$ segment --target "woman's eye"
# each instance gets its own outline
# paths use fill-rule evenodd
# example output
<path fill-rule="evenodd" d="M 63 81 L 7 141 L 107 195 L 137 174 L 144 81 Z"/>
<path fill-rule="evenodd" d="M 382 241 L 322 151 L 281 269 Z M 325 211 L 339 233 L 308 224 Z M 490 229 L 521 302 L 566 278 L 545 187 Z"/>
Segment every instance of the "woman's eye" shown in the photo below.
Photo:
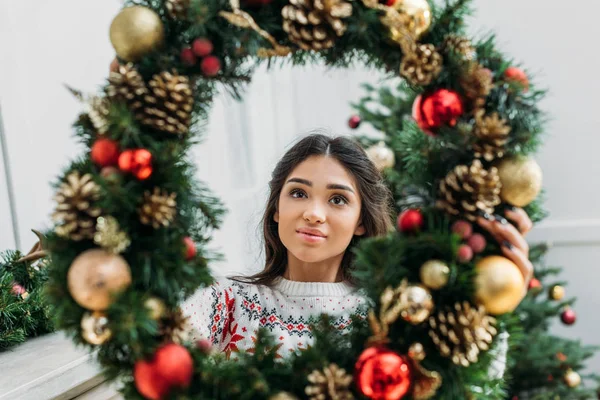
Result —
<path fill-rule="evenodd" d="M 290 191 L 290 196 L 294 198 L 301 198 L 306 195 L 305 194 L 304 191 L 297 189 Z"/>
<path fill-rule="evenodd" d="M 330 201 L 335 205 L 344 205 L 348 203 L 348 202 L 344 197 L 340 196 L 334 196 Z"/>

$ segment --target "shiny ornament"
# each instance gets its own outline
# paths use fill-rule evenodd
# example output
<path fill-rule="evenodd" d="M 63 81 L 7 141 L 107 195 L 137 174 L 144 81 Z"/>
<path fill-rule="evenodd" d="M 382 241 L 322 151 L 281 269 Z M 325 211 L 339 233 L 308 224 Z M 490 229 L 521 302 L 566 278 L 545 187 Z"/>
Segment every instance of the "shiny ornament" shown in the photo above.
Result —
<path fill-rule="evenodd" d="M 167 344 L 158 349 L 155 355 L 154 362 L 157 373 L 161 376 L 165 378 L 170 385 L 185 388 L 190 385 L 193 372 L 193 361 L 191 355 L 185 347 L 177 344 Z"/>
<path fill-rule="evenodd" d="M 477 302 L 485 307 L 488 312 L 493 315 L 498 315 L 513 311 L 519 304 L 523 296 L 525 284 L 523 276 L 518 268 L 513 262 L 506 258 L 501 256 L 488 256 L 478 261 L 476 266 L 477 274 L 475 281 L 476 290 L 475 297 Z"/>
<path fill-rule="evenodd" d="M 194 54 L 199 57 L 205 57 L 211 54 L 213 50 L 213 45 L 211 41 L 205 38 L 198 38 L 193 41 L 192 45 L 192 49 Z"/>
<path fill-rule="evenodd" d="M 366 149 L 366 153 L 368 157 L 374 164 L 379 171 L 389 168 L 393 168 L 395 164 L 395 155 L 392 149 L 391 149 L 384 144 L 384 142 L 379 142 L 379 143 L 370 147 Z"/>
<path fill-rule="evenodd" d="M 188 47 L 181 50 L 180 55 L 180 59 L 182 63 L 188 66 L 192 66 L 196 64 L 198 60 L 197 60 L 196 56 L 191 48 Z"/>
<path fill-rule="evenodd" d="M 96 225 L 96 232 L 94 236 L 94 243 L 100 246 L 104 249 L 112 253 L 117 254 L 121 253 L 129 247 L 131 241 L 128 235 L 123 231 L 121 231 L 118 221 L 112 216 L 108 216 L 104 217 L 98 217 Z"/>
<path fill-rule="evenodd" d="M 357 129 L 360 125 L 362 121 L 360 116 L 358 115 L 354 115 L 350 117 L 348 121 L 348 126 L 352 129 Z"/>
<path fill-rule="evenodd" d="M 187 261 L 191 260 L 195 257 L 197 252 L 195 243 L 194 242 L 190 237 L 185 237 L 184 240 L 185 250 L 186 248 L 185 254 L 185 258 Z"/>
<path fill-rule="evenodd" d="M 431 9 L 427 0 L 396 0 L 391 7 L 397 10 L 401 14 L 403 14 L 409 17 L 407 29 L 412 36 L 416 39 L 420 38 L 428 30 L 431 25 L 432 19 Z M 398 36 L 403 34 L 403 30 L 392 29 L 391 34 L 394 39 L 401 40 Z"/>
<path fill-rule="evenodd" d="M 471 236 L 467 241 L 468 246 L 472 249 L 474 253 L 478 254 L 484 251 L 487 245 L 487 242 L 484 236 L 478 233 L 476 233 Z"/>
<path fill-rule="evenodd" d="M 400 295 L 400 302 L 405 305 L 401 312 L 402 319 L 414 325 L 424 322 L 430 315 L 434 307 L 433 299 L 428 289 L 420 285 L 409 285 Z"/>
<path fill-rule="evenodd" d="M 206 354 L 210 354 L 213 348 L 212 342 L 208 339 L 201 339 L 196 342 L 196 346 L 202 353 Z"/>
<path fill-rule="evenodd" d="M 163 43 L 165 34 L 163 24 L 158 14 L 149 8 L 141 6 L 131 6 L 123 9 L 114 19 L 110 27 L 110 40 L 115 50 L 119 57 L 127 61 L 138 61 L 143 57 L 160 47 Z"/>
<path fill-rule="evenodd" d="M 438 260 L 429 260 L 421 266 L 420 271 L 420 279 L 422 283 L 426 286 L 431 289 L 439 289 L 445 286 L 448 282 L 450 274 L 450 269 L 447 264 L 442 261 Z"/>
<path fill-rule="evenodd" d="M 309 383 L 305 389 L 305 393 L 309 400 L 321 400 L 325 399 L 346 400 L 353 400 L 354 397 L 349 389 L 353 379 L 351 375 L 348 375 L 344 369 L 340 368 L 335 364 L 330 364 L 321 370 L 315 370 L 308 375 L 307 379 Z"/>
<path fill-rule="evenodd" d="M 358 390 L 365 396 L 371 399 L 400 399 L 409 393 L 409 389 L 412 382 L 410 364 L 408 360 L 402 356 L 388 349 L 381 347 L 370 347 L 363 351 L 355 365 L 355 373 L 354 377 Z"/>
<path fill-rule="evenodd" d="M 201 65 L 201 70 L 204 75 L 208 77 L 215 77 L 220 72 L 221 68 L 221 62 L 217 57 L 213 56 L 207 56 L 202 60 Z"/>
<path fill-rule="evenodd" d="M 526 74 L 522 69 L 515 67 L 510 67 L 505 70 L 504 75 L 505 79 L 510 82 L 516 82 L 522 87 L 524 92 L 527 92 L 529 88 L 529 80 Z"/>
<path fill-rule="evenodd" d="M 108 319 L 105 313 L 98 311 L 91 312 L 93 313 L 88 312 L 83 315 L 81 322 L 81 334 L 84 340 L 89 343 L 95 345 L 102 345 L 112 337 L 112 332 L 108 327 Z"/>
<path fill-rule="evenodd" d="M 464 244 L 460 245 L 457 251 L 457 260 L 461 263 L 466 263 L 471 261 L 473 257 L 474 253 L 472 248 L 468 245 Z"/>
<path fill-rule="evenodd" d="M 538 293 L 540 292 L 542 288 L 542 284 L 541 283 L 538 279 L 534 278 L 533 277 L 530 281 L 528 286 L 528 290 L 535 292 L 533 293 Z"/>
<path fill-rule="evenodd" d="M 559 301 L 563 299 L 565 295 L 565 288 L 559 285 L 555 285 L 550 289 L 549 294 L 550 299 L 555 301 Z"/>
<path fill-rule="evenodd" d="M 473 230 L 472 224 L 470 222 L 462 220 L 461 220 L 454 222 L 451 228 L 452 232 L 459 235 L 461 239 L 465 240 L 472 236 Z"/>
<path fill-rule="evenodd" d="M 119 169 L 115 167 L 111 166 L 107 167 L 105 167 L 101 169 L 100 174 L 106 181 L 108 183 L 113 186 L 117 186 L 121 184 L 122 182 L 122 176 Z"/>
<path fill-rule="evenodd" d="M 111 304 L 114 299 L 114 295 L 126 289 L 131 283 L 131 273 L 130 268 L 126 261 L 121 256 L 113 254 L 101 249 L 91 249 L 80 254 L 72 263 L 67 274 L 67 281 L 69 293 L 78 304 L 86 309 L 98 311 L 106 310 Z"/>
<path fill-rule="evenodd" d="M 162 319 L 167 313 L 167 309 L 164 302 L 160 299 L 156 297 L 149 297 L 144 303 L 145 308 L 149 309 L 149 315 L 151 319 L 156 320 Z"/>
<path fill-rule="evenodd" d="M 140 360 L 135 363 L 133 373 L 135 386 L 139 393 L 147 399 L 154 400 L 160 400 L 166 398 L 169 392 L 171 387 L 166 380 L 155 371 L 154 364 L 144 360 Z"/>
<path fill-rule="evenodd" d="M 562 322 L 566 325 L 573 325 L 576 321 L 576 314 L 573 309 L 567 308 L 562 312 L 560 317 Z"/>
<path fill-rule="evenodd" d="M 420 210 L 414 209 L 404 210 L 398 217 L 397 222 L 397 227 L 400 232 L 405 233 L 414 233 L 418 232 L 423 229 L 424 225 L 424 219 L 423 215 Z"/>
<path fill-rule="evenodd" d="M 517 207 L 523 207 L 529 204 L 536 199 L 542 188 L 542 170 L 535 160 L 525 157 L 515 157 L 513 158 L 504 159 L 497 165 L 498 173 L 502 186 L 500 197 L 506 202 Z"/>
<path fill-rule="evenodd" d="M 152 162 L 153 156 L 147 149 L 131 149 L 123 151 L 119 157 L 118 164 L 121 171 L 127 172 L 133 174 L 138 180 L 144 180 L 150 177 L 153 171 Z"/>
<path fill-rule="evenodd" d="M 426 134 L 435 135 L 434 131 L 444 125 L 455 126 L 459 118 L 464 112 L 464 107 L 460 95 L 456 92 L 445 89 L 439 89 L 434 92 L 426 95 L 419 95 L 415 100 L 413 105 L 412 114 L 417 124 Z"/>
<path fill-rule="evenodd" d="M 101 167 L 112 166 L 117 164 L 119 155 L 119 148 L 118 143 L 110 139 L 102 138 L 95 141 L 91 149 L 91 158 L 93 162 L 97 165 Z"/>
<path fill-rule="evenodd" d="M 581 384 L 581 378 L 579 374 L 571 369 L 568 369 L 563 378 L 564 381 L 566 385 L 570 388 L 575 388 Z"/>

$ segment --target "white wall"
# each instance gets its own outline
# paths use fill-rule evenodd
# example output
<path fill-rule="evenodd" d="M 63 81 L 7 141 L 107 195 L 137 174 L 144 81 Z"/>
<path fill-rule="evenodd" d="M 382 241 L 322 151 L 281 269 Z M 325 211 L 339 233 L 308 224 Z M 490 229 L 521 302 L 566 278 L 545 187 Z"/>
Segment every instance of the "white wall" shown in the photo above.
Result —
<path fill-rule="evenodd" d="M 600 271 L 595 264 L 600 257 L 600 203 L 594 200 L 600 193 L 598 177 L 600 165 L 596 160 L 600 139 L 595 131 L 600 124 L 596 98 L 600 83 L 595 77 L 600 65 L 595 41 L 600 32 L 596 19 L 600 4 L 591 0 L 582 0 L 568 7 L 566 3 L 538 0 L 493 2 L 480 0 L 475 2 L 479 13 L 472 19 L 473 33 L 495 30 L 503 50 L 537 74 L 536 81 L 552 90 L 542 105 L 552 117 L 544 149 L 538 159 L 544 170 L 551 218 L 531 234 L 531 240 L 551 240 L 556 248 L 550 252 L 550 262 L 566 266 L 564 275 L 570 282 L 568 293 L 579 297 L 577 308 L 579 322 L 572 328 L 556 327 L 561 334 L 583 338 L 588 343 L 600 343 L 595 334 L 600 324 L 593 321 L 595 308 L 600 302 L 600 294 L 593 283 L 600 281 Z M 79 105 L 63 87 L 63 83 L 88 91 L 94 90 L 105 78 L 113 52 L 108 39 L 108 25 L 122 4 L 116 0 L 65 0 L 50 3 L 19 0 L 0 1 L 0 98 L 14 183 L 20 242 L 27 249 L 35 239 L 29 229 L 47 227 L 52 206 L 50 182 L 79 150 L 72 139 L 70 126 L 79 110 Z M 360 98 L 359 82 L 378 80 L 378 73 L 359 68 L 345 71 L 325 71 L 320 67 L 257 73 L 242 104 L 221 96 L 215 102 L 206 142 L 193 151 L 199 170 L 198 178 L 204 180 L 226 203 L 230 211 L 223 228 L 215 237 L 215 245 L 223 249 L 228 260 L 215 268 L 215 273 L 221 275 L 259 268 L 256 227 L 260 218 L 270 171 L 278 158 L 294 138 L 315 128 L 326 128 L 335 133 L 349 133 L 345 123 L 351 111 L 348 103 Z M 4 175 L 0 169 L 0 249 L 15 246 L 10 231 Z M 592 363 L 593 370 L 600 370 L 600 355 Z"/>

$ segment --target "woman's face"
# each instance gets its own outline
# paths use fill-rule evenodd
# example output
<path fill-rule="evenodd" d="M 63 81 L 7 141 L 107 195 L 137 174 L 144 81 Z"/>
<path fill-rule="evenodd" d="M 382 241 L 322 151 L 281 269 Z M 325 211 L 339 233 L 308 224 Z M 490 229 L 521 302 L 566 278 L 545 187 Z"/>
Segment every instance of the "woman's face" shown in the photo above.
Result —
<path fill-rule="evenodd" d="M 286 248 L 299 260 L 305 262 L 320 262 L 340 255 L 344 253 L 354 235 L 363 235 L 365 230 L 360 221 L 361 201 L 354 178 L 337 160 L 324 156 L 311 156 L 297 166 L 286 178 L 278 202 L 278 210 L 274 215 L 274 219 L 278 224 L 279 237 Z"/>

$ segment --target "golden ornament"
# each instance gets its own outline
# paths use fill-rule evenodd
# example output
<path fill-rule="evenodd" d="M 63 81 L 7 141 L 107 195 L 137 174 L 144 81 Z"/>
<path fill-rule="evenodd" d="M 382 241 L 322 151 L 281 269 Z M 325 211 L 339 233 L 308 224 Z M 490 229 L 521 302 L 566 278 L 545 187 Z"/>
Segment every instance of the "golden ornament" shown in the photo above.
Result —
<path fill-rule="evenodd" d="M 497 334 L 496 319 L 487 315 L 484 307 L 473 308 L 468 302 L 455 304 L 453 309 L 439 312 L 429 318 L 430 329 L 429 334 L 442 356 L 450 358 L 454 364 L 465 367 L 477 362 L 480 352 L 489 350 L 494 338 Z"/>
<path fill-rule="evenodd" d="M 138 61 L 143 57 L 160 47 L 163 43 L 165 34 L 164 27 L 159 15 L 149 8 L 142 6 L 131 6 L 123 9 L 113 20 L 110 27 L 110 40 L 118 56 L 127 61 Z"/>
<path fill-rule="evenodd" d="M 393 168 L 395 164 L 395 155 L 392 149 L 386 146 L 382 140 L 381 142 L 366 149 L 366 153 L 368 157 L 375 165 L 378 170 L 381 171 L 387 168 Z"/>
<path fill-rule="evenodd" d="M 269 396 L 269 400 L 298 400 L 298 398 L 291 394 L 287 392 L 280 392 L 276 394 L 270 397 Z"/>
<path fill-rule="evenodd" d="M 439 289 L 445 286 L 448 282 L 450 273 L 450 269 L 447 264 L 442 261 L 438 260 L 429 260 L 421 266 L 420 271 L 420 278 L 422 283 L 426 286 L 431 289 Z"/>
<path fill-rule="evenodd" d="M 165 305 L 163 301 L 156 297 L 151 297 L 145 301 L 144 305 L 149 311 L 150 317 L 154 320 L 158 320 L 162 318 L 166 315 L 167 310 Z"/>
<path fill-rule="evenodd" d="M 330 364 L 321 370 L 314 370 L 307 378 L 310 383 L 304 390 L 309 400 L 352 400 L 354 397 L 349 388 L 353 380 L 352 376 L 348 374 L 344 369 L 340 368 L 335 364 Z"/>
<path fill-rule="evenodd" d="M 473 133 L 476 140 L 473 145 L 473 148 L 475 157 L 481 157 L 488 161 L 503 157 L 504 153 L 504 148 L 508 140 L 511 129 L 504 119 L 500 118 L 496 112 L 486 115 L 484 109 L 478 109 L 475 113 L 475 125 Z"/>
<path fill-rule="evenodd" d="M 565 295 L 565 288 L 559 285 L 555 285 L 550 289 L 549 294 L 549 296 L 552 300 L 559 301 L 563 299 Z"/>
<path fill-rule="evenodd" d="M 150 225 L 155 229 L 168 226 L 174 220 L 176 213 L 176 193 L 169 193 L 158 188 L 155 188 L 153 192 L 145 191 L 143 203 L 139 210 L 140 221 L 146 225 Z"/>
<path fill-rule="evenodd" d="M 541 190 L 542 186 L 542 170 L 535 160 L 527 157 L 513 157 L 515 158 L 503 159 L 497 166 L 502 188 L 500 195 L 505 202 L 517 207 L 523 207 L 531 203 L 537 197 Z"/>
<path fill-rule="evenodd" d="M 409 285 L 400 295 L 400 302 L 406 304 L 406 306 L 401 312 L 401 317 L 406 321 L 414 325 L 424 322 L 430 315 L 434 307 L 433 299 L 428 289 L 420 285 Z"/>
<path fill-rule="evenodd" d="M 69 269 L 67 276 L 68 290 L 75 301 L 81 306 L 87 309 L 98 311 L 106 310 L 114 300 L 113 296 L 118 293 L 126 289 L 131 283 L 131 273 L 130 268 L 126 261 L 121 256 L 113 254 L 101 249 L 91 249 L 82 253 L 74 260 Z"/>
<path fill-rule="evenodd" d="M 477 274 L 475 280 L 476 291 L 475 296 L 477 303 L 483 305 L 488 312 L 493 315 L 498 315 L 513 311 L 520 303 L 525 293 L 525 284 L 523 276 L 518 267 L 511 261 L 505 257 L 493 255 L 485 257 L 479 260 L 476 266 Z"/>
<path fill-rule="evenodd" d="M 96 232 L 94 236 L 94 243 L 95 243 L 111 253 L 117 254 L 121 253 L 128 248 L 131 242 L 130 238 L 125 232 L 121 231 L 118 221 L 113 216 L 108 216 L 106 217 L 98 217 L 96 225 Z"/>
<path fill-rule="evenodd" d="M 400 74 L 412 84 L 424 86 L 429 85 L 440 73 L 442 69 L 443 59 L 432 44 L 414 44 L 411 50 L 403 58 L 400 67 Z"/>
<path fill-rule="evenodd" d="M 431 26 L 432 18 L 431 10 L 427 0 L 396 0 L 392 7 L 401 14 L 408 16 L 408 26 L 406 27 L 411 34 L 417 39 L 421 37 L 429 28 Z M 392 29 L 392 37 L 399 35 L 402 32 Z"/>
<path fill-rule="evenodd" d="M 571 369 L 568 369 L 563 378 L 566 385 L 570 388 L 574 388 L 580 385 L 581 381 L 581 376 L 576 372 Z"/>
<path fill-rule="evenodd" d="M 105 313 L 98 311 L 91 312 L 86 312 L 81 321 L 82 337 L 89 343 L 95 345 L 102 345 L 111 338 L 112 332 L 108 327 L 108 319 Z"/>

